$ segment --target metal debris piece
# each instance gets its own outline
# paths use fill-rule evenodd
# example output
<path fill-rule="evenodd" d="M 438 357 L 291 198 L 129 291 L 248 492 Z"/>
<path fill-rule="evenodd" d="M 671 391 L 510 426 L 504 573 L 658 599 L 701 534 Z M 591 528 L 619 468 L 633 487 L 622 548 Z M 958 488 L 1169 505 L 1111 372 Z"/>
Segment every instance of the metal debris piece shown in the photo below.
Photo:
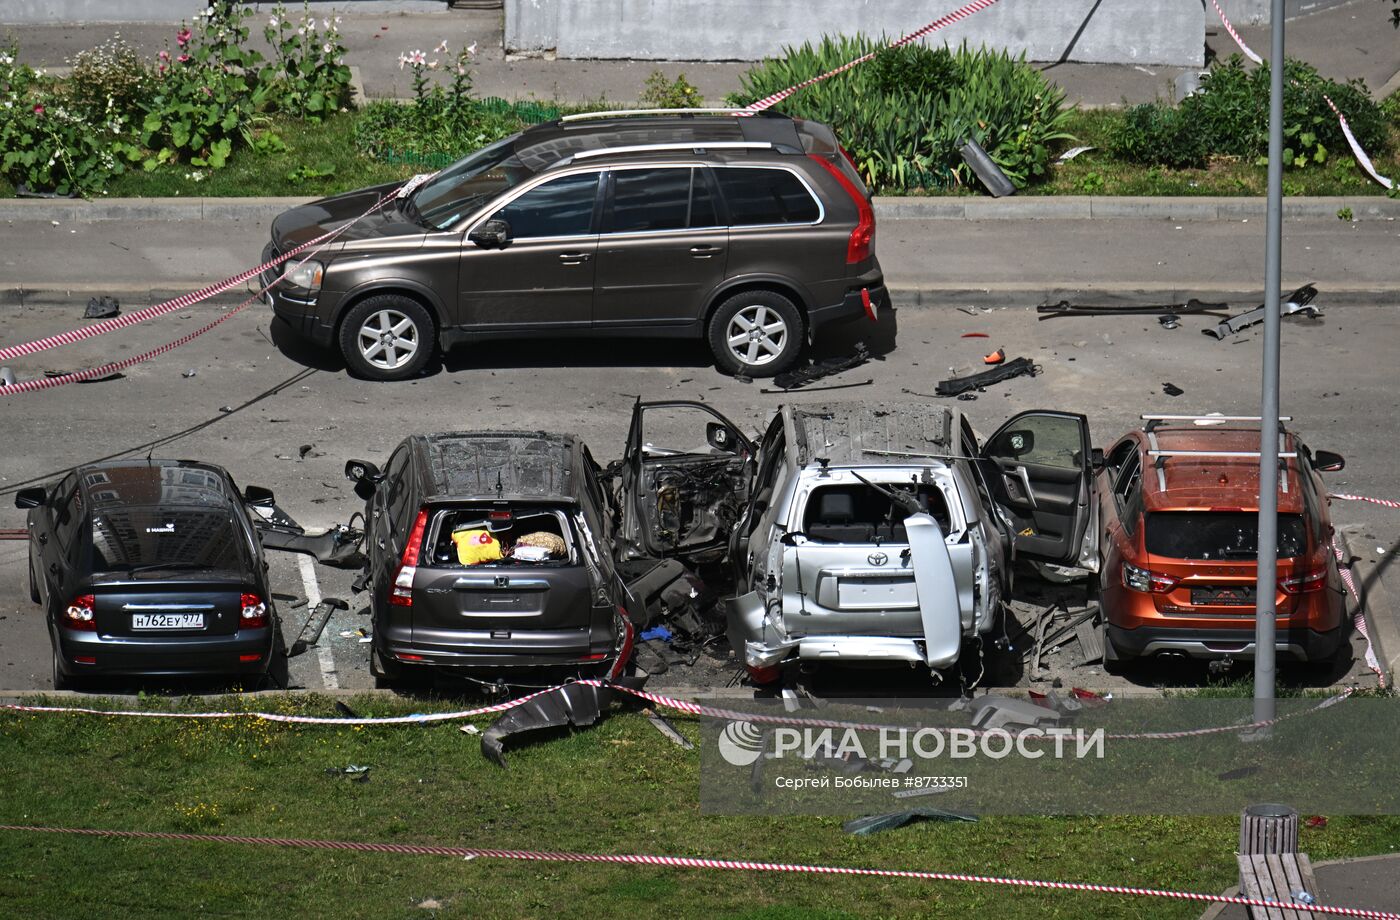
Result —
<path fill-rule="evenodd" d="M 90 298 L 87 304 L 83 319 L 98 319 L 114 317 L 120 314 L 120 305 L 116 298 L 105 295 L 99 298 Z"/>
<path fill-rule="evenodd" d="M 316 645 L 329 620 L 337 609 L 349 610 L 348 602 L 338 598 L 326 597 L 312 610 L 295 640 L 286 652 L 286 658 L 295 657 L 304 653 L 307 649 Z"/>
<path fill-rule="evenodd" d="M 1169 314 L 1159 316 L 1159 324 L 1165 329 L 1171 330 L 1178 328 L 1180 324 L 1178 316 Z"/>
<path fill-rule="evenodd" d="M 1162 386 L 1164 394 L 1172 397 L 1176 397 L 1184 394 L 1184 390 L 1169 382 L 1164 382 Z"/>
<path fill-rule="evenodd" d="M 1091 619 L 1086 619 L 1076 626 L 1075 633 L 1080 649 L 1080 660 L 1076 663 L 1080 666 L 1102 661 L 1104 652 L 1102 632 L 1096 623 Z"/>
<path fill-rule="evenodd" d="M 972 823 L 978 820 L 976 816 L 930 808 L 918 808 L 904 811 L 857 818 L 843 824 L 843 830 L 848 833 L 858 835 L 866 835 L 882 831 L 896 829 L 916 822 L 928 820 Z"/>
<path fill-rule="evenodd" d="M 1024 375 L 1036 376 L 1039 368 L 1028 358 L 1020 357 L 982 372 L 962 377 L 952 378 L 938 382 L 934 392 L 940 396 L 954 396 L 971 391 L 980 390 L 989 385 Z"/>
<path fill-rule="evenodd" d="M 597 722 L 613 699 L 614 692 L 611 688 L 573 683 L 549 691 L 509 710 L 489 726 L 482 736 L 481 747 L 483 755 L 501 767 L 505 768 L 504 741 L 508 737 L 545 728 L 570 726 L 585 727 Z"/>
<path fill-rule="evenodd" d="M 985 730 L 1000 729 L 1010 726 L 1032 728 L 1044 724 L 1058 724 L 1061 717 L 1059 713 L 1029 700 L 1017 699 L 1003 696 L 987 695 L 973 700 L 969 705 L 973 727 Z"/>
<path fill-rule="evenodd" d="M 805 392 L 820 392 L 868 386 L 873 384 L 873 379 L 868 379 L 859 382 L 807 388 Z M 782 394 L 790 391 L 779 388 L 761 388 L 760 392 L 764 394 Z"/>
<path fill-rule="evenodd" d="M 846 356 L 821 360 L 779 374 L 774 377 L 774 384 L 783 391 L 798 389 L 838 373 L 863 365 L 874 357 L 864 342 L 857 342 L 852 353 Z"/>
<path fill-rule="evenodd" d="M 1165 313 L 1176 315 L 1196 314 L 1227 311 L 1230 306 L 1226 303 L 1208 303 L 1192 298 L 1182 304 L 1144 305 L 1088 305 L 1072 304 L 1068 301 L 1061 301 L 1057 304 L 1036 306 L 1041 321 L 1058 316 L 1137 315 Z"/>
<path fill-rule="evenodd" d="M 1228 336 L 1237 334 L 1243 330 L 1264 321 L 1266 307 L 1262 304 L 1255 309 L 1226 318 L 1215 327 L 1201 330 L 1205 334 L 1222 341 Z M 1281 306 L 1281 317 L 1301 313 L 1310 318 L 1315 318 L 1323 315 L 1319 309 L 1311 305 L 1318 292 L 1313 284 L 1309 283 L 1301 287 L 1288 296 Z"/>
<path fill-rule="evenodd" d="M 693 750 L 695 746 L 678 731 L 665 717 L 656 712 L 651 707 L 643 708 L 642 713 L 655 728 L 678 746 L 685 750 Z"/>

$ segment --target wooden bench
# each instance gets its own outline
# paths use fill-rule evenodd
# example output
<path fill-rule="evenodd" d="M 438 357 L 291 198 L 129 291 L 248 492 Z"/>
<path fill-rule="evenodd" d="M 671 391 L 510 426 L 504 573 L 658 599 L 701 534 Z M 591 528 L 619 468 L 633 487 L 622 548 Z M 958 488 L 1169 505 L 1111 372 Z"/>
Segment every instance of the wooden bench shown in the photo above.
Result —
<path fill-rule="evenodd" d="M 1256 899 L 1279 901 L 1279 908 L 1248 907 L 1249 915 L 1254 920 L 1310 920 L 1321 916 L 1307 909 L 1307 906 L 1293 900 L 1293 892 L 1303 890 L 1317 897 L 1317 887 L 1309 857 L 1305 854 L 1288 853 L 1279 855 L 1241 855 L 1237 857 L 1240 875 L 1242 896 Z"/>

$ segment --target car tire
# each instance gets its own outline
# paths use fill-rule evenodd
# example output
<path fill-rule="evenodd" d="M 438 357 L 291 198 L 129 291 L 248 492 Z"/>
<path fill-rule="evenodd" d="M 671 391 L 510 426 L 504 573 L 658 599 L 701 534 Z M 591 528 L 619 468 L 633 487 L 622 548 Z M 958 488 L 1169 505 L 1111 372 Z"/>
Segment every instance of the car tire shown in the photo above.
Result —
<path fill-rule="evenodd" d="M 793 366 L 801 350 L 805 331 L 801 314 L 792 300 L 778 292 L 759 290 L 736 294 L 721 303 L 710 318 L 707 331 L 707 339 L 719 369 L 727 374 L 754 377 L 771 377 Z"/>
<path fill-rule="evenodd" d="M 52 679 L 53 689 L 57 691 L 72 690 L 77 689 L 75 679 L 64 674 L 60 666 L 60 659 L 58 651 L 54 649 L 52 659 Z"/>
<path fill-rule="evenodd" d="M 37 604 L 41 602 L 41 599 L 33 566 L 33 561 L 31 557 L 28 563 L 28 575 L 29 593 L 31 602 Z"/>
<path fill-rule="evenodd" d="M 435 351 L 435 327 L 429 311 L 415 300 L 400 295 L 384 294 L 369 297 L 354 306 L 345 316 L 340 326 L 339 347 L 351 372 L 358 377 L 382 381 L 397 381 L 416 377 L 423 369 Z"/>

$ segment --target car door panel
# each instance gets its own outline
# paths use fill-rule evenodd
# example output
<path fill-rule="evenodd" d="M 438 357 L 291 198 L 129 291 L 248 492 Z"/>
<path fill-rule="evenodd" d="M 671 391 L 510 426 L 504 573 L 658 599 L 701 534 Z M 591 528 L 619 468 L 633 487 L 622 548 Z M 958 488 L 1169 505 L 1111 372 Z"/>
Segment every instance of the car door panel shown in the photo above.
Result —
<path fill-rule="evenodd" d="M 471 228 L 490 220 L 504 220 L 511 227 L 509 239 L 500 248 L 482 248 L 470 240 L 471 229 L 463 238 L 459 276 L 459 317 L 462 325 L 473 332 L 576 330 L 591 327 L 598 241 L 597 223 L 602 184 L 600 172 L 564 175 L 524 190 Z"/>
<path fill-rule="evenodd" d="M 1092 504 L 1091 454 L 1087 420 L 1083 415 L 1045 410 L 1034 410 L 1011 417 L 982 447 L 982 469 L 997 501 L 1005 508 L 1013 523 L 1015 551 L 1033 559 L 1065 565 L 1097 565 L 1083 558 L 1084 535 L 1097 516 Z M 1096 543 L 1097 533 L 1093 533 L 1089 543 Z"/>
<path fill-rule="evenodd" d="M 753 446 L 733 422 L 702 402 L 678 401 L 639 403 L 635 407 L 621 474 L 622 532 L 626 555 L 673 557 L 694 560 L 721 559 L 727 550 L 730 534 L 747 499 Z M 662 412 L 668 414 L 661 425 L 655 424 Z"/>

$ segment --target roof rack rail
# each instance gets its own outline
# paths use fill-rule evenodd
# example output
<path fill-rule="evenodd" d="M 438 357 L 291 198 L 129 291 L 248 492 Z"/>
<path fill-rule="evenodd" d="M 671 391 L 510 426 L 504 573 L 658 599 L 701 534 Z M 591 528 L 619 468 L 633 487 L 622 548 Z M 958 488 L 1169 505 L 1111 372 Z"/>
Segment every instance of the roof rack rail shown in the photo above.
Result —
<path fill-rule="evenodd" d="M 1186 421 L 1207 420 L 1230 421 L 1262 421 L 1262 416 L 1224 415 L 1156 415 L 1142 414 L 1139 419 L 1146 421 Z M 1292 421 L 1292 416 L 1279 416 L 1279 421 Z"/>
<path fill-rule="evenodd" d="M 775 149 L 775 144 L 768 142 L 738 141 L 704 141 L 698 142 L 646 144 L 598 148 L 581 151 L 565 158 L 562 163 L 616 154 L 675 151 L 691 151 L 697 153 L 709 150 Z"/>
<path fill-rule="evenodd" d="M 740 107 L 716 107 L 702 108 L 661 108 L 613 110 L 572 114 L 559 119 L 561 123 L 568 123 L 589 120 L 651 115 L 702 115 L 707 114 L 752 115 L 767 115 L 771 117 L 782 113 L 771 113 L 767 110 L 756 111 Z"/>
<path fill-rule="evenodd" d="M 1241 458 L 1257 458 L 1263 455 L 1258 451 L 1222 451 L 1200 450 L 1172 450 L 1160 449 L 1151 449 L 1147 452 L 1149 456 L 1163 458 L 1177 456 L 1212 457 Z M 1279 459 L 1289 459 L 1298 457 L 1297 452 L 1280 451 L 1277 455 Z"/>

